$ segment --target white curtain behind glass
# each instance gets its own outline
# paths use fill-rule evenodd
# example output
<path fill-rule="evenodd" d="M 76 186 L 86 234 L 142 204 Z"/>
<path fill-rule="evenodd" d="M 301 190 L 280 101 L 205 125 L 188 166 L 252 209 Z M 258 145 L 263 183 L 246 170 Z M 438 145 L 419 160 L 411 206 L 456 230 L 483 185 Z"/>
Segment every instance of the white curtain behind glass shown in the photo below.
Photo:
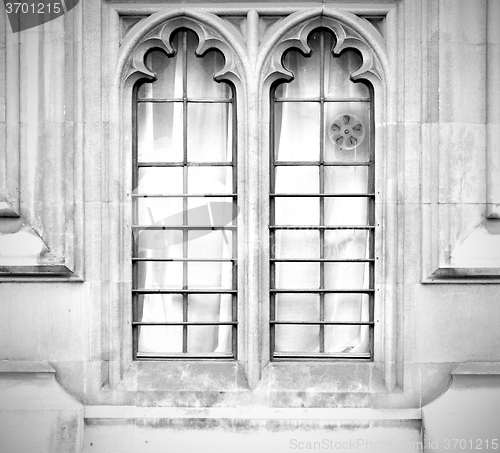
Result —
<path fill-rule="evenodd" d="M 184 143 L 183 102 L 164 103 L 140 103 L 138 114 L 138 161 L 159 162 L 183 162 Z M 187 159 L 191 162 L 226 162 L 232 159 L 231 103 L 187 103 Z M 137 282 L 140 286 L 149 289 L 232 289 L 232 263 L 208 262 L 188 262 L 186 276 L 183 261 L 166 262 L 146 262 L 139 265 Z M 222 57 L 212 52 L 203 58 L 195 58 L 196 39 L 188 39 L 187 99 L 217 99 L 231 96 L 228 87 L 213 80 L 213 74 L 223 65 Z M 155 51 L 148 59 L 158 77 L 157 82 L 142 85 L 139 95 L 146 98 L 182 99 L 184 58 L 180 34 L 173 44 L 179 50 L 175 58 L 168 58 Z M 187 194 L 232 193 L 232 173 L 230 167 L 189 167 L 187 171 Z M 183 225 L 183 197 L 173 198 L 147 198 L 138 200 L 138 224 L 152 224 Z M 142 168 L 139 172 L 137 193 L 162 194 L 181 194 L 185 192 L 182 166 L 166 168 Z M 139 306 L 139 320 L 145 322 L 183 322 L 183 298 L 181 294 L 147 294 L 143 296 L 142 313 Z M 144 326 L 139 329 L 138 352 L 182 353 L 183 326 Z M 189 294 L 188 299 L 188 321 L 231 321 L 231 295 L 209 294 Z M 231 352 L 231 326 L 190 326 L 188 330 L 187 353 Z M 183 258 L 184 241 L 180 230 L 146 231 L 143 237 L 151 240 L 137 241 L 141 258 Z M 231 234 L 214 231 L 204 235 L 198 231 L 190 231 L 187 244 L 189 258 L 231 258 Z M 232 201 L 225 198 L 213 199 L 201 198 L 187 198 L 188 220 L 189 225 L 206 224 L 206 219 L 192 216 L 195 207 L 207 207 L 210 214 L 210 201 Z M 232 209 L 228 202 L 226 209 Z"/>
<path fill-rule="evenodd" d="M 275 128 L 276 132 L 275 159 L 282 161 L 318 161 L 320 153 L 320 102 L 276 102 Z M 295 76 L 293 81 L 278 88 L 276 96 L 286 98 L 319 98 L 320 89 L 319 38 L 317 33 L 309 40 L 313 50 L 311 57 L 306 58 L 293 51 L 285 57 L 285 65 Z M 349 76 L 360 64 L 360 58 L 352 52 L 344 53 L 341 58 L 332 58 L 328 50 L 332 48 L 331 36 L 325 34 L 325 95 L 344 99 L 367 97 L 367 87 L 351 82 Z M 366 104 L 350 102 L 334 103 L 326 102 L 324 114 L 324 160 L 331 161 L 369 160 L 368 138 L 359 149 L 341 150 L 330 142 L 327 132 L 335 117 L 342 113 L 353 113 L 363 120 L 365 125 L 369 124 L 369 108 Z M 324 258 L 368 258 L 368 236 L 365 230 L 326 230 L 324 242 Z M 275 256 L 285 258 L 320 258 L 319 232 L 315 230 L 277 231 L 275 242 Z M 276 223 L 284 225 L 319 225 L 319 198 L 277 198 L 275 204 Z M 368 295 L 344 294 L 325 294 L 324 321 L 368 321 Z M 276 168 L 275 193 L 319 193 L 319 166 L 288 166 Z M 325 198 L 324 225 L 366 225 L 368 218 L 367 198 Z M 319 294 L 276 294 L 276 320 L 318 321 L 320 317 Z M 369 347 L 368 327 L 359 326 L 324 326 L 324 352 L 367 352 Z M 368 266 L 364 263 L 324 263 L 324 289 L 363 289 L 369 286 Z M 324 182 L 324 193 L 367 193 L 368 167 L 325 167 Z M 286 352 L 318 352 L 320 327 L 316 326 L 278 326 L 275 335 L 275 350 Z M 320 263 L 276 263 L 275 287 L 284 289 L 319 288 Z"/>

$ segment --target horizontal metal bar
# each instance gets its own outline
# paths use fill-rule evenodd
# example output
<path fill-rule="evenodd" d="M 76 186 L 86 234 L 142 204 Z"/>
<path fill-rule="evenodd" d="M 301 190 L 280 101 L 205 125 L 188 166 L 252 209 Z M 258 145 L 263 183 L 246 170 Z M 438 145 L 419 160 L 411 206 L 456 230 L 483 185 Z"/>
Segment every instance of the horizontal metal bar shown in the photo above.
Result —
<path fill-rule="evenodd" d="M 218 167 L 222 166 L 227 167 L 233 167 L 235 164 L 231 162 L 186 162 L 188 163 L 180 162 L 138 162 L 137 165 L 139 167 L 163 167 L 167 168 L 180 167 Z"/>
<path fill-rule="evenodd" d="M 228 325 L 237 325 L 237 322 L 208 322 L 210 321 L 202 322 L 162 322 L 137 322 L 135 321 L 131 323 L 134 326 L 205 326 Z"/>
<path fill-rule="evenodd" d="M 361 294 L 364 293 L 369 294 L 374 293 L 375 289 L 270 289 L 270 293 L 294 293 L 292 294 L 300 293 L 309 294 L 332 293 L 343 293 L 348 294 L 357 293 Z"/>
<path fill-rule="evenodd" d="M 237 228 L 236 225 L 227 225 L 229 226 L 218 225 L 210 226 L 212 225 L 194 226 L 178 226 L 156 225 L 132 225 L 132 229 L 137 230 L 234 230 Z"/>
<path fill-rule="evenodd" d="M 269 195 L 271 197 L 340 197 L 338 198 L 345 197 L 368 197 L 372 198 L 376 195 L 372 193 L 281 193 L 274 193 Z"/>
<path fill-rule="evenodd" d="M 368 161 L 353 162 L 349 161 L 341 161 L 337 162 L 331 161 L 326 162 L 314 161 L 274 161 L 273 164 L 275 166 L 321 166 L 319 165 L 328 166 L 372 166 L 374 162 Z"/>
<path fill-rule="evenodd" d="M 133 289 L 132 292 L 134 294 L 236 294 L 238 290 L 228 290 L 220 289 L 216 290 L 212 289 L 195 289 L 197 290 L 175 289 Z"/>
<path fill-rule="evenodd" d="M 194 354 L 186 353 L 163 353 L 165 354 L 158 353 L 154 353 L 138 352 L 136 356 L 138 359 L 159 360 L 170 359 L 174 360 L 211 359 L 234 359 L 234 353 L 205 353 L 207 354 L 199 353 Z"/>
<path fill-rule="evenodd" d="M 270 324 L 275 325 L 344 325 L 348 326 L 365 325 L 374 325 L 374 322 L 350 322 L 346 321 L 342 322 L 324 321 L 272 321 L 271 319 Z"/>
<path fill-rule="evenodd" d="M 238 259 L 226 258 L 219 258 L 221 259 L 215 258 L 151 258 L 133 257 L 132 260 L 134 262 L 234 262 Z"/>
<path fill-rule="evenodd" d="M 237 194 L 222 194 L 218 193 L 214 194 L 207 193 L 209 194 L 132 194 L 132 198 L 227 198 L 233 198 L 237 197 Z"/>
<path fill-rule="evenodd" d="M 136 100 L 140 103 L 183 103 L 184 100 L 181 98 L 139 98 Z M 186 98 L 187 103 L 211 103 L 209 104 L 218 103 L 233 103 L 233 99 L 231 98 L 210 99 L 194 98 Z"/>
<path fill-rule="evenodd" d="M 375 259 L 331 259 L 322 258 L 324 259 L 317 258 L 319 259 L 309 258 L 299 258 L 295 259 L 289 258 L 271 258 L 270 261 L 273 262 L 309 262 L 313 263 L 316 262 L 320 263 L 323 262 L 330 263 L 328 262 L 335 263 L 365 263 L 363 262 L 374 263 Z"/>
<path fill-rule="evenodd" d="M 323 97 L 297 98 L 289 97 L 285 98 L 281 97 L 276 97 L 273 102 L 280 102 L 284 103 L 289 102 L 322 102 L 320 101 L 334 103 L 358 102 L 369 103 L 371 98 L 358 97 L 360 98 L 345 98 Z"/>
<path fill-rule="evenodd" d="M 269 229 L 280 230 L 374 230 L 376 226 L 370 225 L 334 225 L 330 226 L 318 225 L 269 225 Z"/>
<path fill-rule="evenodd" d="M 274 352 L 273 358 L 276 359 L 282 358 L 285 359 L 343 359 L 370 359 L 371 357 L 370 353 L 327 353 L 315 354 L 307 353 L 301 354 L 298 352 L 291 353 L 283 352 Z"/>

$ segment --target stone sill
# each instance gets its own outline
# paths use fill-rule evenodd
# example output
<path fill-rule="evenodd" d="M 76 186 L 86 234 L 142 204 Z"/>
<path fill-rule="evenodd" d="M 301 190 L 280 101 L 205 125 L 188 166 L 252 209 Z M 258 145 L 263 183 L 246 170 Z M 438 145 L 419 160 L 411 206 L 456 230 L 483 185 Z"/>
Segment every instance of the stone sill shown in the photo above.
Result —
<path fill-rule="evenodd" d="M 462 363 L 458 365 L 452 372 L 452 376 L 467 375 L 500 375 L 500 363 L 494 362 L 486 362 L 476 363 L 470 362 L 472 363 Z"/>
<path fill-rule="evenodd" d="M 110 406 L 85 406 L 84 419 L 197 419 L 268 420 L 316 420 L 320 421 L 341 420 L 422 420 L 421 409 L 382 409 L 360 408 L 280 408 L 258 407 L 236 408 L 194 408 L 160 407 Z"/>
<path fill-rule="evenodd" d="M 50 364 L 46 362 L 26 361 L 18 361 L 2 360 L 0 363 L 0 373 L 45 373 L 55 375 L 55 370 Z"/>

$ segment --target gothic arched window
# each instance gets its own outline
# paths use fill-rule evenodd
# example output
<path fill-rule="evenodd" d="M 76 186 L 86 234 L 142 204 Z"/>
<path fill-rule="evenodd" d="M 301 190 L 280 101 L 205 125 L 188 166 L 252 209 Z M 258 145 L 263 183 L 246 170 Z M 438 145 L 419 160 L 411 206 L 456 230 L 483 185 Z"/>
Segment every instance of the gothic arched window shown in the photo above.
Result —
<path fill-rule="evenodd" d="M 227 83 L 214 81 L 214 76 L 224 65 L 224 57 L 217 51 L 210 51 L 201 56 L 197 55 L 198 37 L 193 31 L 181 28 L 172 35 L 170 55 L 161 49 L 154 48 L 145 55 L 145 63 L 157 80 L 142 82 L 135 87 L 134 112 L 135 133 L 133 155 L 133 330 L 135 359 L 178 358 L 234 358 L 236 353 L 236 230 L 237 206 L 235 124 L 233 88 Z"/>
<path fill-rule="evenodd" d="M 280 82 L 273 88 L 271 113 L 272 123 L 270 181 L 270 315 L 271 357 L 277 359 L 318 358 L 371 358 L 373 349 L 374 299 L 374 197 L 374 157 L 371 88 L 365 83 L 352 81 L 351 76 L 362 64 L 362 57 L 357 51 L 348 49 L 336 56 L 333 52 L 336 42 L 335 35 L 326 29 L 319 29 L 309 35 L 308 44 L 311 50 L 305 57 L 296 50 L 287 51 L 282 64 L 293 76 L 289 83 Z"/>

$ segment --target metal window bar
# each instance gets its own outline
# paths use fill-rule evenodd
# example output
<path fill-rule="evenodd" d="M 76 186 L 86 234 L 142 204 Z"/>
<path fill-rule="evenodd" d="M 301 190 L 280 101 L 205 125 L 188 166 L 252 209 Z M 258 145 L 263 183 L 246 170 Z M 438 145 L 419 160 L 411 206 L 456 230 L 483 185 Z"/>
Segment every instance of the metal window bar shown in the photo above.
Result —
<path fill-rule="evenodd" d="M 183 194 L 143 193 L 132 193 L 133 207 L 132 211 L 133 219 L 132 232 L 148 230 L 181 230 L 183 237 L 183 256 L 178 258 L 145 258 L 139 256 L 138 244 L 133 240 L 132 273 L 133 282 L 132 297 L 132 314 L 133 356 L 135 360 L 196 359 L 236 359 L 237 343 L 237 250 L 236 221 L 237 207 L 236 127 L 237 123 L 236 117 L 234 95 L 229 98 L 211 99 L 189 98 L 187 80 L 188 63 L 188 30 L 180 30 L 180 47 L 176 57 L 182 59 L 182 98 L 140 98 L 138 85 L 134 90 L 133 117 L 133 171 L 132 182 L 134 188 L 138 187 L 138 172 L 140 168 L 179 167 L 183 169 Z M 182 103 L 183 138 L 183 160 L 179 162 L 138 161 L 138 104 L 143 103 L 175 103 Z M 192 162 L 188 160 L 187 142 L 188 138 L 188 107 L 190 103 L 213 104 L 232 104 L 232 121 L 228 126 L 232 129 L 231 162 Z M 138 225 L 138 205 L 137 200 L 143 198 L 183 198 L 183 225 Z M 233 222 L 228 225 L 188 225 L 188 198 L 233 198 Z M 189 231 L 210 230 L 232 231 L 232 256 L 228 258 L 189 258 L 188 235 Z M 139 304 L 146 294 L 182 294 L 182 322 L 147 322 L 139 321 Z M 188 296 L 193 294 L 221 295 L 230 295 L 232 299 L 232 321 L 216 321 L 196 322 L 188 320 Z M 232 326 L 232 351 L 228 353 L 215 352 L 211 353 L 188 352 L 188 326 Z M 220 193 L 188 194 L 188 167 L 232 167 L 232 193 Z M 192 262 L 222 263 L 227 262 L 232 264 L 232 289 L 188 289 L 188 265 Z M 182 289 L 150 289 L 142 287 L 139 281 L 138 266 L 140 262 L 181 262 L 183 268 Z M 142 352 L 138 350 L 139 330 L 142 326 L 182 326 L 182 353 Z"/>
<path fill-rule="evenodd" d="M 181 162 L 138 162 L 137 165 L 139 167 L 211 167 L 220 166 L 233 167 L 236 165 L 231 162 L 185 162 L 187 163 Z"/>
<path fill-rule="evenodd" d="M 375 216 L 374 203 L 375 195 L 374 166 L 373 127 L 369 128 L 368 144 L 369 148 L 369 161 L 326 161 L 324 137 L 325 103 L 332 102 L 357 102 L 369 104 L 371 121 L 373 105 L 370 98 L 346 98 L 326 96 L 324 75 L 325 55 L 330 51 L 325 49 L 325 31 L 320 32 L 320 98 L 285 98 L 276 96 L 276 86 L 272 98 L 272 114 L 270 124 L 271 143 L 270 164 L 270 250 L 274 252 L 276 243 L 275 232 L 281 230 L 315 230 L 319 231 L 320 251 L 320 258 L 276 258 L 271 252 L 270 261 L 270 334 L 271 360 L 292 360 L 325 359 L 334 360 L 357 359 L 369 359 L 373 357 L 374 327 L 374 266 L 375 262 L 374 251 Z M 288 102 L 317 102 L 320 107 L 320 155 L 318 161 L 291 161 L 277 160 L 276 155 L 274 131 L 276 131 L 275 116 L 275 104 Z M 323 328 L 328 325 L 364 325 L 369 326 L 370 349 L 369 353 L 330 353 L 325 351 L 325 332 Z M 368 294 L 368 313 L 369 321 L 359 322 L 324 321 L 324 295 L 331 294 Z M 282 197 L 306 197 L 319 199 L 319 225 L 276 225 L 275 216 L 275 200 Z M 363 197 L 368 199 L 368 214 L 367 225 L 325 225 L 325 209 L 324 200 L 331 197 Z M 325 258 L 325 233 L 329 230 L 368 231 L 368 258 L 345 258 L 331 259 Z M 275 350 L 275 325 L 311 325 L 319 326 L 319 338 L 318 353 L 294 352 L 281 352 Z M 302 294 L 318 294 L 320 299 L 320 321 L 290 321 L 276 320 L 276 294 Z M 275 193 L 276 166 L 319 166 L 319 193 Z M 369 289 L 325 289 L 325 263 L 336 263 L 366 263 L 369 267 Z M 319 289 L 276 289 L 276 263 L 294 263 L 320 263 Z M 368 193 L 324 193 L 325 181 L 325 167 L 368 167 Z"/>

